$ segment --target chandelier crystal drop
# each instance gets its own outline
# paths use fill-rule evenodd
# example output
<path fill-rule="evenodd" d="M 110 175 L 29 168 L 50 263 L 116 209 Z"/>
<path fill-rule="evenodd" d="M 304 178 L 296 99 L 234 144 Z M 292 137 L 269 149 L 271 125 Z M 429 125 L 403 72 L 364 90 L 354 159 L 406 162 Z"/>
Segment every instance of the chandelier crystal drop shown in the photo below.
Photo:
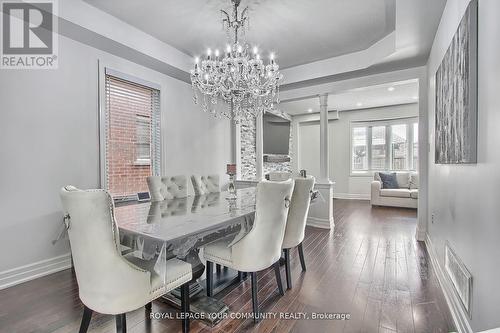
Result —
<path fill-rule="evenodd" d="M 194 96 L 194 101 L 197 105 L 202 99 L 202 107 L 205 112 L 211 112 L 214 116 L 231 118 L 237 122 L 243 119 L 252 119 L 264 112 L 272 110 L 275 104 L 279 104 L 279 86 L 283 78 L 273 53 L 269 53 L 269 60 L 267 64 L 262 60 L 257 47 L 250 48 L 248 44 L 239 40 L 239 32 L 243 34 L 248 27 L 248 7 L 244 9 L 239 16 L 238 9 L 241 0 L 232 0 L 233 12 L 231 16 L 225 11 L 221 10 L 223 18 L 222 23 L 228 35 L 228 44 L 223 52 L 208 50 L 204 59 L 195 58 L 194 69 L 191 70 L 191 79 Z M 218 101 L 223 101 L 226 105 L 218 105 Z"/>

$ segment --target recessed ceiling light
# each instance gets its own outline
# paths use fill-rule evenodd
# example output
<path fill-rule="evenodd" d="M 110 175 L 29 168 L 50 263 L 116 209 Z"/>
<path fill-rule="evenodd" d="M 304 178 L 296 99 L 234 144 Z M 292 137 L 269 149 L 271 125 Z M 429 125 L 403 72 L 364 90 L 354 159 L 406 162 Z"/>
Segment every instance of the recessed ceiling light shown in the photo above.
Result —
<path fill-rule="evenodd" d="M 306 111 L 309 113 L 312 113 L 313 110 L 310 108 Z"/>
<path fill-rule="evenodd" d="M 360 107 L 364 105 L 363 104 L 362 102 L 358 102 L 357 101 L 356 106 Z"/>
<path fill-rule="evenodd" d="M 395 89 L 392 85 L 390 88 L 389 86 L 387 90 L 390 91 L 394 91 Z"/>

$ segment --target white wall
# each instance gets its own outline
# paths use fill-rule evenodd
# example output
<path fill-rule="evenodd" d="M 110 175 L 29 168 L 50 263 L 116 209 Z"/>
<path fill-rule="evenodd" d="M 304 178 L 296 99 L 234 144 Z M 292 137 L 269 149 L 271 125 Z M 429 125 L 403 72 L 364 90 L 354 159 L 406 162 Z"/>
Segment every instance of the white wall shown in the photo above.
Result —
<path fill-rule="evenodd" d="M 59 264 L 49 259 L 69 253 L 67 240 L 52 246 L 51 242 L 56 236 L 62 219 L 59 190 L 63 185 L 72 184 L 82 188 L 95 188 L 99 186 L 98 97 L 98 59 L 116 70 L 155 82 L 162 86 L 162 174 L 218 173 L 224 181 L 225 164 L 231 159 L 231 132 L 229 120 L 216 120 L 193 104 L 192 91 L 188 84 L 63 37 L 59 39 L 59 70 L 0 70 L 0 209 L 2 216 L 0 223 L 0 286 L 28 276 L 26 271 L 36 266 L 37 272 L 42 274 L 50 269 L 61 269 L 67 262 Z"/>
<path fill-rule="evenodd" d="M 480 0 L 479 4 L 478 115 L 478 163 L 471 165 L 435 165 L 433 157 L 429 158 L 429 202 L 428 233 L 441 268 L 444 263 L 444 245 L 447 240 L 473 276 L 472 317 L 470 322 L 474 332 L 500 326 L 500 290 L 497 285 L 500 274 L 500 209 L 498 192 L 500 183 L 500 132 L 498 128 L 500 117 L 498 96 L 500 91 L 500 39 L 498 35 L 500 31 L 500 0 Z M 433 156 L 434 146 L 435 93 L 434 88 L 435 73 L 448 47 L 468 4 L 469 0 L 448 0 L 431 52 L 428 63 L 429 95 L 428 99 L 430 156 Z M 434 213 L 434 223 L 430 222 Z"/>
<path fill-rule="evenodd" d="M 335 198 L 346 198 L 369 199 L 372 176 L 351 176 L 350 169 L 351 154 L 350 151 L 350 124 L 354 121 L 364 121 L 388 119 L 408 117 L 418 117 L 419 112 L 418 104 L 410 104 L 406 105 L 392 106 L 368 109 L 347 111 L 339 112 L 339 120 L 329 120 L 329 176 L 331 180 L 335 182 L 334 191 Z M 299 168 L 307 170 L 309 174 L 319 177 L 319 122 L 307 122 L 299 125 Z"/>

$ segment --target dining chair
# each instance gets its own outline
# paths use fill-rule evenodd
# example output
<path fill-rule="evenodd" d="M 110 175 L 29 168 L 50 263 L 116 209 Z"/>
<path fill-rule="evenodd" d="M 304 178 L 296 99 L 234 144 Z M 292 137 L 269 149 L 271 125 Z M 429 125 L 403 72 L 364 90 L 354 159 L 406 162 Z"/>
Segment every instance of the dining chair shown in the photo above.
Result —
<path fill-rule="evenodd" d="M 219 264 L 241 272 L 250 273 L 251 279 L 254 322 L 259 320 L 259 309 L 257 295 L 258 289 L 256 272 L 266 269 L 273 265 L 280 294 L 284 295 L 281 278 L 279 262 L 285 230 L 287 214 L 294 185 L 293 180 L 282 182 L 263 181 L 258 183 L 256 191 L 256 208 L 254 222 L 250 230 L 245 236 L 235 239 L 228 238 L 206 245 L 203 254 L 204 258 L 207 262 L 207 296 L 213 296 L 213 263 Z"/>
<path fill-rule="evenodd" d="M 284 252 L 285 260 L 285 269 L 287 285 L 287 290 L 292 288 L 290 257 L 290 249 L 297 247 L 302 270 L 306 272 L 306 267 L 302 244 L 305 234 L 305 230 L 311 199 L 311 192 L 315 183 L 315 177 L 308 177 L 306 178 L 295 178 L 295 183 L 287 219 L 285 233 L 282 248 Z"/>
<path fill-rule="evenodd" d="M 114 205 L 111 197 L 107 191 L 101 190 L 80 190 L 72 186 L 66 186 L 61 189 L 60 194 L 64 212 L 64 219 L 69 236 L 71 250 L 79 291 L 79 296 L 84 306 L 84 311 L 79 333 L 87 332 L 93 312 L 115 315 L 117 332 L 126 332 L 126 313 L 145 306 L 147 310 L 151 312 L 151 302 L 157 298 L 176 288 L 181 287 L 182 300 L 181 311 L 185 314 L 189 313 L 189 283 L 192 279 L 192 269 L 190 264 L 177 259 L 169 259 L 166 264 L 166 276 L 157 274 L 153 268 L 155 261 L 147 261 L 131 256 L 122 256 L 120 251 L 119 232 L 114 215 Z M 189 332 L 189 320 L 183 320 L 183 332 Z"/>
<path fill-rule="evenodd" d="M 177 176 L 153 176 L 147 177 L 147 182 L 152 202 L 161 201 L 168 199 L 183 198 L 187 197 L 187 177 L 184 175 L 179 175 Z"/>
<path fill-rule="evenodd" d="M 267 174 L 268 180 L 273 181 L 284 181 L 289 179 L 292 178 L 292 173 L 288 172 L 279 172 L 275 171 L 277 172 L 270 172 Z"/>
<path fill-rule="evenodd" d="M 202 175 L 192 175 L 191 177 L 192 185 L 194 190 L 195 196 L 194 203 L 199 203 L 201 196 L 207 196 L 211 194 L 215 194 L 220 193 L 219 180 L 219 175 L 210 175 L 206 176 Z M 221 265 L 217 265 L 217 271 L 220 272 L 221 270 Z"/>
<path fill-rule="evenodd" d="M 215 193 L 220 192 L 219 183 L 219 176 L 217 175 L 199 176 L 201 175 L 191 175 L 191 179 L 195 195 L 205 195 L 209 193 Z"/>

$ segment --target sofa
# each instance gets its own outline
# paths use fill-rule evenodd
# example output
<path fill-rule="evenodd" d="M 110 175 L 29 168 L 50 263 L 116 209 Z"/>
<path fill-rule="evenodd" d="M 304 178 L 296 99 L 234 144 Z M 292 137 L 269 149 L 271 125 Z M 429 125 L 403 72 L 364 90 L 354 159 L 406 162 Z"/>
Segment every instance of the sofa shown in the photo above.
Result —
<path fill-rule="evenodd" d="M 419 182 L 417 173 L 407 172 L 397 172 L 396 176 L 399 188 L 392 189 L 384 188 L 378 172 L 374 172 L 374 179 L 371 184 L 371 206 L 389 206 L 393 207 L 418 208 L 418 186 Z"/>

